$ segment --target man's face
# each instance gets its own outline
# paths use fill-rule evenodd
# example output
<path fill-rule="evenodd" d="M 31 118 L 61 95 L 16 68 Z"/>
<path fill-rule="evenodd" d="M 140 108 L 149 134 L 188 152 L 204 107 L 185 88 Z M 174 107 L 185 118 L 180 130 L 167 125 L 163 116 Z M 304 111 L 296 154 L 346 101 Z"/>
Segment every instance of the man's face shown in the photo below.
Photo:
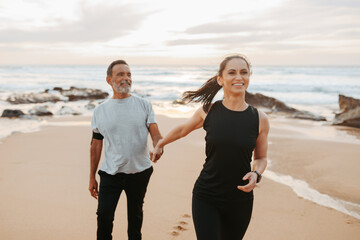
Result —
<path fill-rule="evenodd" d="M 130 91 L 132 83 L 131 76 L 131 72 L 129 66 L 125 64 L 118 64 L 112 67 L 112 77 L 106 81 L 108 81 L 108 82 L 112 87 L 115 92 L 122 94 L 126 94 Z"/>

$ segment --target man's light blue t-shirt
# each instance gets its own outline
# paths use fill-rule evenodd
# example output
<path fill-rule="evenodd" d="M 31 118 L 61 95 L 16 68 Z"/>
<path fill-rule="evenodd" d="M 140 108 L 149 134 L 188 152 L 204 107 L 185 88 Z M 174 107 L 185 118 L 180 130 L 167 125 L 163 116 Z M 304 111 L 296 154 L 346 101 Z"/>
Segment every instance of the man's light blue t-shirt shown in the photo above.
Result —
<path fill-rule="evenodd" d="M 99 133 L 104 136 L 105 144 L 105 158 L 101 165 L 100 170 L 104 171 L 109 174 L 113 175 L 120 172 L 129 174 L 143 171 L 152 165 L 149 156 L 149 150 L 147 145 L 148 131 L 149 125 L 156 122 L 151 103 L 144 99 L 136 96 L 131 95 L 130 97 L 123 99 L 109 99 L 95 108 L 93 115 L 91 124 L 93 131 Z"/>

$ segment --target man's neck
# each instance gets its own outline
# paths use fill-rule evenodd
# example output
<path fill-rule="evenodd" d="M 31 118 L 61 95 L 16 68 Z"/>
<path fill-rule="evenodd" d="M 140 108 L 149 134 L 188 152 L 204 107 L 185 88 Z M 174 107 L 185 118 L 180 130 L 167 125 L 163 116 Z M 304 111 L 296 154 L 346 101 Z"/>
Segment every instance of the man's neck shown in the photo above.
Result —
<path fill-rule="evenodd" d="M 112 98 L 115 99 L 123 99 L 128 98 L 132 95 L 129 93 L 123 94 L 115 92 L 114 93 Z"/>

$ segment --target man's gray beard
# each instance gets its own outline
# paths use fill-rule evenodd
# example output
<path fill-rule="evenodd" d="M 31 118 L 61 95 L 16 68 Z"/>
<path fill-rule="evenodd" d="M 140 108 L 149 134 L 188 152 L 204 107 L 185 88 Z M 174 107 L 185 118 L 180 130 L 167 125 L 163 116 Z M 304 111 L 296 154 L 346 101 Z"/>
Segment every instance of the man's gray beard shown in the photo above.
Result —
<path fill-rule="evenodd" d="M 116 92 L 122 94 L 128 94 L 130 92 L 131 86 L 121 87 L 121 83 L 118 85 L 117 85 L 113 83 L 113 87 Z"/>
<path fill-rule="evenodd" d="M 130 91 L 131 87 L 124 87 L 124 88 L 119 86 L 115 86 L 117 87 L 114 87 L 115 91 L 121 94 L 128 94 Z"/>

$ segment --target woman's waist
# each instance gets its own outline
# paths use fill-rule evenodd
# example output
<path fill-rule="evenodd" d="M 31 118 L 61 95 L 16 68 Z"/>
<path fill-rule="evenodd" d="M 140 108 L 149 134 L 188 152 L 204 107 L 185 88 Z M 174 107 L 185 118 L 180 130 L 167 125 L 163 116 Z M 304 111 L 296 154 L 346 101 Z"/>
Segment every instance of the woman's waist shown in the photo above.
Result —
<path fill-rule="evenodd" d="M 242 180 L 242 177 L 231 179 L 232 178 L 223 179 L 205 178 L 200 175 L 196 181 L 194 186 L 193 193 L 203 198 L 216 200 L 223 201 L 239 201 L 239 200 L 252 198 L 253 194 L 252 192 L 244 192 L 238 189 L 237 186 L 242 186 L 248 184 L 248 180 Z"/>

